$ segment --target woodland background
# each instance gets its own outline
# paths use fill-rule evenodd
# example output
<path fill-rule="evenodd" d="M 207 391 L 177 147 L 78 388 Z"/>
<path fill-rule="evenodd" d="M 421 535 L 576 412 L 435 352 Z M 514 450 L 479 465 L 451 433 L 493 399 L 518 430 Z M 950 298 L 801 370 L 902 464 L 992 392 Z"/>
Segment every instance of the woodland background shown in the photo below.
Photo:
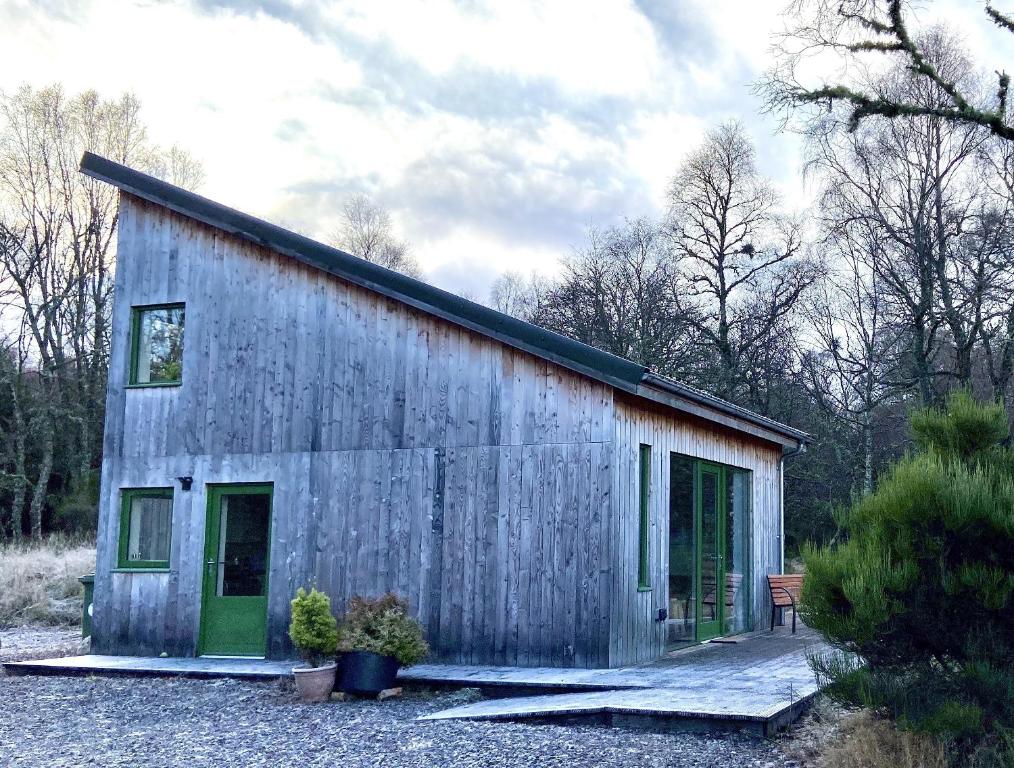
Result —
<path fill-rule="evenodd" d="M 487 304 L 630 359 L 814 435 L 809 450 L 786 463 L 787 544 L 791 553 L 805 540 L 825 542 L 836 537 L 835 509 L 870 491 L 880 471 L 907 449 L 906 417 L 914 406 L 940 403 L 949 391 L 963 387 L 981 398 L 1010 402 L 1014 362 L 1014 143 L 986 119 L 952 119 L 955 91 L 975 103 L 996 103 L 996 88 L 949 29 L 937 25 L 913 38 L 923 65 L 906 56 L 851 75 L 851 93 L 875 94 L 880 103 L 917 107 L 902 113 L 861 109 L 845 90 L 801 92 L 792 79 L 793 51 L 787 42 L 773 51 L 772 72 L 757 88 L 767 93 L 772 110 L 786 109 L 787 129 L 803 131 L 808 152 L 801 173 L 819 192 L 808 211 L 789 211 L 757 168 L 749 130 L 734 121 L 715 126 L 673 174 L 663 217 L 604 222 L 565 255 L 555 278 L 507 273 L 497 279 Z M 57 85 L 0 94 L 0 542 L 60 532 L 88 535 L 95 528 L 116 228 L 116 191 L 77 173 L 77 163 L 86 149 L 195 190 L 202 181 L 201 163 L 182 147 L 158 148 L 148 140 L 136 95 L 67 94 Z M 349 198 L 331 242 L 357 255 L 426 279 L 383 207 L 360 195 Z M 848 33 L 840 9 L 853 5 L 887 9 L 877 23 L 889 23 L 895 3 L 798 4 L 809 13 L 785 41 Z"/>

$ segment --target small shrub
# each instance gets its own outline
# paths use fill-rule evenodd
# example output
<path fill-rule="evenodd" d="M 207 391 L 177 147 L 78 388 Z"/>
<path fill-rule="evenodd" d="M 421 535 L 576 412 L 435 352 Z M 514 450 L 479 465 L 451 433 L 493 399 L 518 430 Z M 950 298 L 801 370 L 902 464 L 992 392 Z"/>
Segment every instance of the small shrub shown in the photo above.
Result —
<path fill-rule="evenodd" d="M 306 663 L 312 667 L 322 667 L 336 652 L 338 639 L 337 622 L 331 611 L 331 603 L 328 596 L 314 588 L 308 593 L 300 587 L 291 603 L 291 617 L 289 635 L 294 645 Z"/>
<path fill-rule="evenodd" d="M 369 651 L 382 655 L 395 657 L 401 666 L 409 666 L 422 660 L 429 651 L 420 623 L 408 615 L 408 603 L 391 592 L 378 598 L 353 597 L 349 602 L 348 610 L 340 625 L 339 651 Z"/>

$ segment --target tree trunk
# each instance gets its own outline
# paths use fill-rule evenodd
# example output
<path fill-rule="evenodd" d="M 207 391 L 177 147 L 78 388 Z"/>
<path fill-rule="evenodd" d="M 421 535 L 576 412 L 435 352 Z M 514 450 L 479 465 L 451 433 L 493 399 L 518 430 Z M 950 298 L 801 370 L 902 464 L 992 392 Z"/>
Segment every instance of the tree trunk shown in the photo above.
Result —
<path fill-rule="evenodd" d="M 32 497 L 29 508 L 29 515 L 32 540 L 39 541 L 42 537 L 42 514 L 50 477 L 52 472 L 54 453 L 54 437 L 51 416 L 47 411 L 42 417 L 44 421 L 41 431 L 41 455 L 37 479 L 33 489 Z"/>
<path fill-rule="evenodd" d="M 27 477 L 26 440 L 25 432 L 26 428 L 24 417 L 16 382 L 12 379 L 10 383 L 10 387 L 14 428 L 14 467 L 16 483 L 12 497 L 12 505 L 10 511 L 11 536 L 14 541 L 19 541 L 22 537 L 22 529 L 24 510 L 28 481 Z"/>
<path fill-rule="evenodd" d="M 863 413 L 862 422 L 863 466 L 863 496 L 869 495 L 873 489 L 873 437 L 871 412 L 867 410 Z"/>

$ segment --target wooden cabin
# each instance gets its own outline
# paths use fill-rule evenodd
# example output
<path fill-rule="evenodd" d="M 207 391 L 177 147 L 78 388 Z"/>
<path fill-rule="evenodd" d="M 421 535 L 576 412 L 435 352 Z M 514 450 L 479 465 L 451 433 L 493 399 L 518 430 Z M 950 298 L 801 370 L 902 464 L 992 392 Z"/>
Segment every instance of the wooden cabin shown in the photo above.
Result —
<path fill-rule="evenodd" d="M 289 603 L 298 586 L 313 585 L 329 593 L 338 611 L 350 596 L 396 591 L 424 624 L 436 661 L 521 666 L 611 667 L 654 659 L 675 645 L 760 629 L 770 608 L 764 576 L 782 570 L 782 459 L 808 439 L 802 433 L 616 357 L 328 247 L 95 155 L 85 154 L 81 171 L 121 189 L 93 619 L 93 653 L 290 657 Z"/>

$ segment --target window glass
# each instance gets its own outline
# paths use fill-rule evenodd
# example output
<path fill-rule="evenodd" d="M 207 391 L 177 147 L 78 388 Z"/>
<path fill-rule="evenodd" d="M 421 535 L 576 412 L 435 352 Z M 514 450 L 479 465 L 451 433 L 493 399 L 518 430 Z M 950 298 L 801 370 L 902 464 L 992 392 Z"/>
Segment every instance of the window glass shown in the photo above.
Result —
<path fill-rule="evenodd" d="M 726 625 L 723 631 L 727 634 L 741 633 L 750 630 L 751 536 L 751 471 L 728 468 L 726 489 L 727 495 L 725 532 L 726 602 L 724 614 Z"/>
<path fill-rule="evenodd" d="M 693 641 L 696 635 L 696 539 L 694 481 L 696 460 L 671 452 L 670 457 L 669 541 L 669 598 L 667 632 L 667 644 L 672 645 Z"/>
<path fill-rule="evenodd" d="M 184 305 L 136 309 L 134 321 L 134 341 L 131 384 L 154 384 L 179 383 L 182 378 L 182 362 L 184 319 Z"/>
<path fill-rule="evenodd" d="M 639 452 L 639 548 L 638 589 L 642 591 L 650 590 L 650 542 L 649 538 L 650 524 L 650 511 L 649 507 L 650 497 L 651 471 L 651 445 L 641 444 Z"/>
<path fill-rule="evenodd" d="M 125 491 L 121 529 L 120 567 L 137 567 L 168 566 L 172 521 L 172 500 L 171 491 L 157 489 L 152 491 L 140 490 Z"/>

